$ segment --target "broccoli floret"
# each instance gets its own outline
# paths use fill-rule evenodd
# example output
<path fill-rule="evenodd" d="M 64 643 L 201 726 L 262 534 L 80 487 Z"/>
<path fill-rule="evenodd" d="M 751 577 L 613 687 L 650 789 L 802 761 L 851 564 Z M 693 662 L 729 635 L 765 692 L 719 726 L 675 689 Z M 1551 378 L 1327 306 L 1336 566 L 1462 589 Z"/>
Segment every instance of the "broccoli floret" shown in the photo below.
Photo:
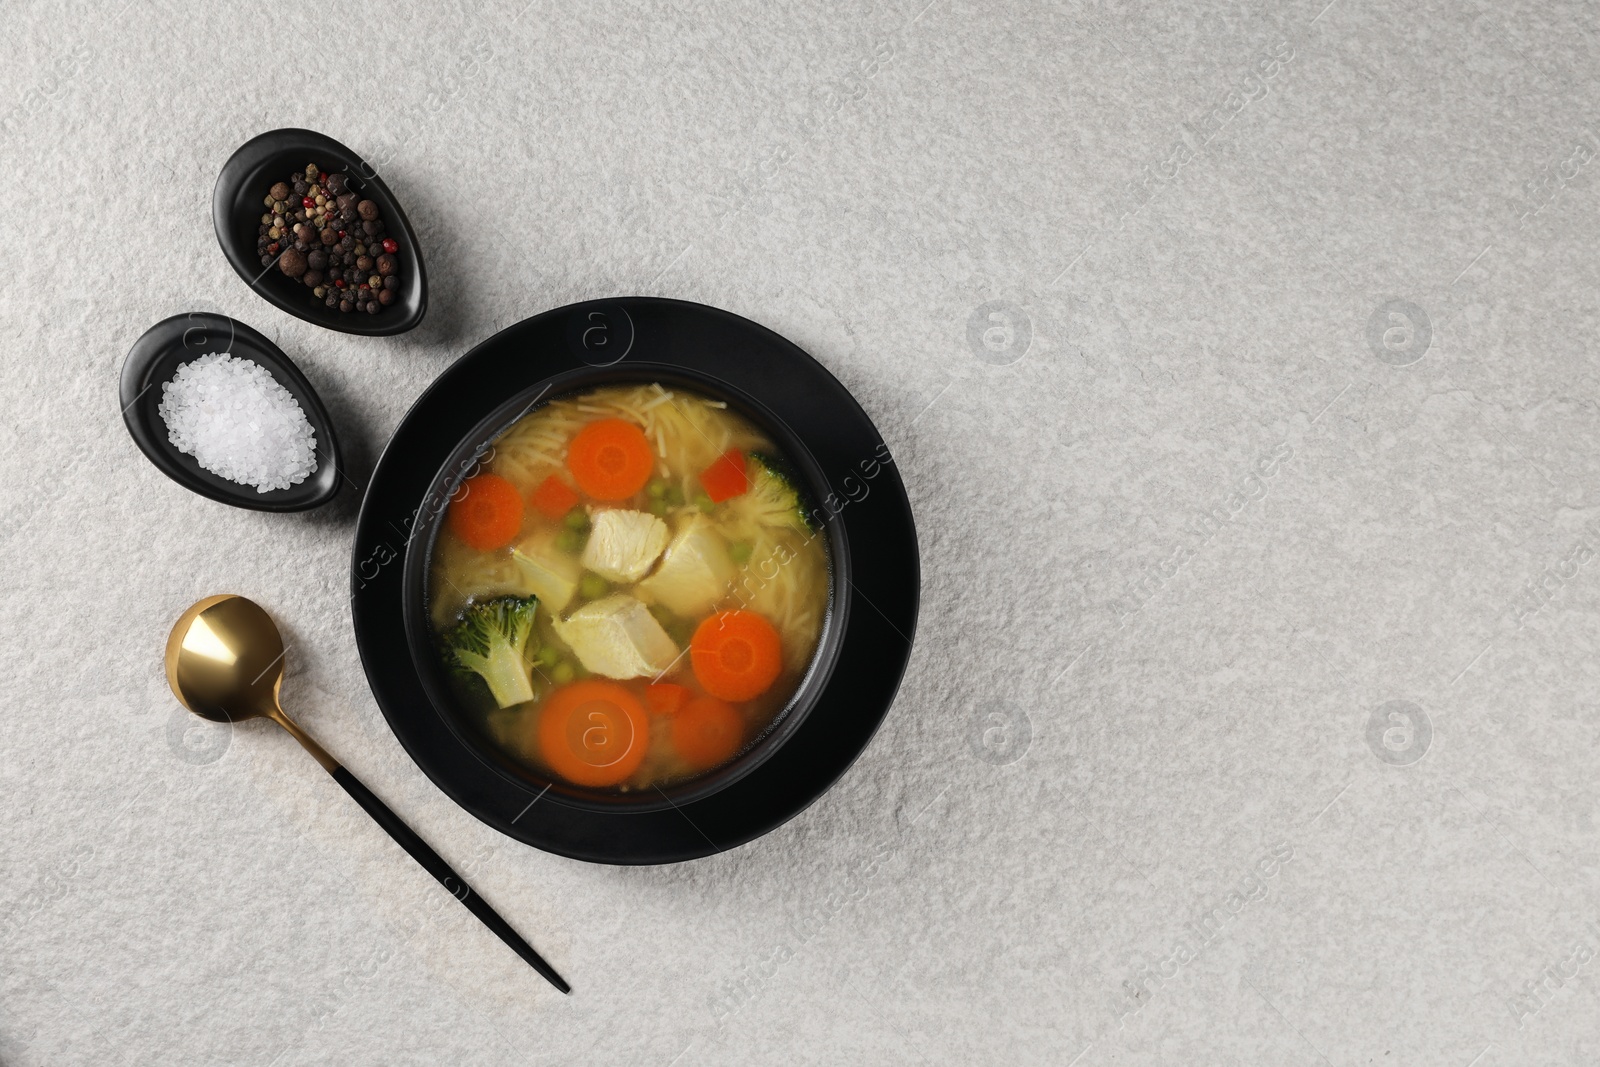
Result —
<path fill-rule="evenodd" d="M 531 700 L 533 693 L 526 655 L 538 602 L 536 597 L 504 596 L 468 605 L 459 624 L 444 636 L 447 658 L 460 672 L 478 674 L 487 685 L 498 707 L 503 708 Z"/>
<path fill-rule="evenodd" d="M 804 497 L 795 478 L 787 466 L 775 458 L 752 450 L 748 455 L 749 488 L 739 500 L 739 506 L 750 519 L 764 526 L 793 528 L 802 532 L 813 532 L 814 528 Z"/>

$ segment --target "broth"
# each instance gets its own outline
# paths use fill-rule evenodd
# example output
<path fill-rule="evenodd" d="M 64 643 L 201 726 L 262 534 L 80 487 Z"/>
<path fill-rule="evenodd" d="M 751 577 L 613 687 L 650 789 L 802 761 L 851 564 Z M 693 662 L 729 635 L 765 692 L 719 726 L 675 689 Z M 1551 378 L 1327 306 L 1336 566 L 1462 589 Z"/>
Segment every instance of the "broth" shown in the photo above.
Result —
<path fill-rule="evenodd" d="M 792 467 L 771 436 L 718 400 L 652 383 L 600 387 L 550 401 L 518 419 L 495 440 L 483 466 L 453 497 L 433 549 L 428 577 L 427 608 L 458 709 L 495 748 L 539 776 L 594 790 L 622 792 L 689 782 L 729 763 L 766 732 L 787 708 L 815 656 L 832 597 L 827 542 Z"/>

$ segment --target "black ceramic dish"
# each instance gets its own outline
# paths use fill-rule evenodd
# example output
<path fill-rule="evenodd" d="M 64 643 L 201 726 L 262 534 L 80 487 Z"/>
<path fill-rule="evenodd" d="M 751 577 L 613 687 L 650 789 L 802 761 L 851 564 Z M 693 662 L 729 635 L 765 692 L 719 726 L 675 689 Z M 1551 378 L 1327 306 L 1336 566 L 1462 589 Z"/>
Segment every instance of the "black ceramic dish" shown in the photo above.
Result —
<path fill-rule="evenodd" d="M 792 699 L 736 760 L 681 786 L 622 793 L 586 789 L 536 774 L 507 757 L 458 715 L 445 718 L 464 743 L 479 750 L 479 756 L 519 782 L 576 806 L 601 811 L 643 811 L 685 804 L 721 789 L 754 770 L 796 730 L 824 685 L 850 611 L 852 585 L 848 553 L 842 541 L 842 524 L 822 522 L 817 535 L 825 538 L 832 562 L 827 616 L 812 663 Z M 764 405 L 719 378 L 687 367 L 632 358 L 614 365 L 565 371 L 521 392 L 495 408 L 448 456 L 425 495 L 427 502 L 449 501 L 465 478 L 478 471 L 480 458 L 490 454 L 495 440 L 518 419 L 550 399 L 606 385 L 658 381 L 670 389 L 685 389 L 723 402 L 766 432 L 809 488 L 805 510 L 820 517 L 827 484 L 803 443 Z M 455 697 L 439 661 L 438 641 L 429 622 L 426 597 L 427 579 L 445 508 L 430 505 L 413 525 L 412 550 L 407 552 L 402 597 L 410 655 L 433 706 L 450 707 Z"/>
<path fill-rule="evenodd" d="M 340 454 L 331 423 L 312 386 L 291 360 L 270 340 L 247 325 L 222 315 L 195 312 L 168 318 L 151 327 L 133 344 L 123 365 L 119 391 L 124 421 L 136 444 L 161 471 L 186 488 L 217 501 L 247 509 L 281 512 L 309 510 L 330 501 L 337 493 L 342 476 Z M 202 468 L 194 457 L 178 451 L 170 442 L 167 427 L 159 412 L 163 385 L 173 378 L 179 366 L 214 351 L 252 360 L 270 372 L 297 401 L 316 434 L 318 466 L 304 481 L 285 489 L 262 492 L 218 476 Z"/>
<path fill-rule="evenodd" d="M 240 147 L 227 161 L 218 176 L 213 195 L 213 223 L 220 246 L 232 267 L 259 295 L 282 310 L 307 321 L 340 332 L 372 336 L 400 334 L 417 326 L 425 315 L 427 300 L 426 276 L 419 243 L 400 204 L 370 164 L 340 142 L 311 130 L 289 128 L 263 133 Z M 323 305 L 304 284 L 283 274 L 275 264 L 263 267 L 256 250 L 264 199 L 271 186 L 312 162 L 328 173 L 342 171 L 348 176 L 349 188 L 379 205 L 388 236 L 397 240 L 401 282 L 396 302 L 372 315 L 359 311 L 346 313 Z"/>
<path fill-rule="evenodd" d="M 576 304 L 523 321 L 480 344 L 444 373 L 409 412 L 382 455 L 364 500 L 355 540 L 352 611 L 358 644 L 372 691 L 398 737 L 430 779 L 471 813 L 509 835 L 554 853 L 599 863 L 662 863 L 697 858 L 744 843 L 791 818 L 826 790 L 861 752 L 889 707 L 909 656 L 920 588 L 915 533 L 905 491 L 882 439 L 839 381 L 797 347 L 750 321 L 701 305 L 649 297 Z M 426 560 L 448 491 L 479 442 L 520 413 L 531 399 L 617 381 L 663 381 L 727 399 L 772 432 L 806 477 L 825 516 L 834 565 L 833 608 L 816 661 L 794 704 L 764 740 L 733 765 L 669 795 L 627 800 L 549 786 L 498 756 L 459 717 L 442 686 L 420 601 Z"/>

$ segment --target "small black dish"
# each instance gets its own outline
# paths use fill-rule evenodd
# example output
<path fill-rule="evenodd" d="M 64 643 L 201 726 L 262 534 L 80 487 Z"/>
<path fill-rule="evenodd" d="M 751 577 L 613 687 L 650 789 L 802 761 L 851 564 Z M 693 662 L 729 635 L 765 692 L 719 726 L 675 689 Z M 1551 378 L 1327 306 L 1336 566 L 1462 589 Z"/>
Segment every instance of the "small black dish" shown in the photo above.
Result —
<path fill-rule="evenodd" d="M 670 863 L 702 857 L 748 842 L 788 820 L 825 792 L 862 752 L 890 707 L 909 658 L 917 617 L 920 581 L 917 540 L 910 507 L 893 458 L 868 417 L 837 379 L 796 345 L 747 319 L 704 305 L 658 298 L 626 298 L 571 305 L 524 320 L 479 344 L 442 374 L 410 410 L 384 450 L 363 500 L 352 557 L 352 619 L 367 680 L 391 728 L 418 766 L 455 802 L 501 832 L 547 851 L 585 861 L 621 864 Z M 655 803 L 614 802 L 540 784 L 495 758 L 471 736 L 437 683 L 431 647 L 419 656 L 420 583 L 459 455 L 505 421 L 507 403 L 621 380 L 658 378 L 730 400 L 778 436 L 792 460 L 801 459 L 824 515 L 833 558 L 833 612 L 810 677 L 780 727 L 756 756 Z"/>
<path fill-rule="evenodd" d="M 341 459 L 331 422 L 311 384 L 289 358 L 274 343 L 251 327 L 223 315 L 194 312 L 162 320 L 144 333 L 132 346 L 124 363 L 119 387 L 124 422 L 138 447 L 164 473 L 184 487 L 209 498 L 241 508 L 277 512 L 303 511 L 325 504 L 337 494 L 341 477 Z M 163 385 L 172 380 L 179 366 L 214 351 L 249 359 L 266 369 L 296 399 L 316 435 L 318 466 L 305 480 L 286 489 L 258 492 L 253 487 L 230 481 L 202 468 L 194 457 L 181 452 L 170 443 L 167 426 L 159 412 Z"/>
<path fill-rule="evenodd" d="M 213 192 L 213 223 L 219 243 L 231 266 L 259 295 L 282 310 L 314 324 L 340 332 L 369 336 L 393 335 L 410 330 L 422 322 L 427 306 L 426 274 L 418 240 L 400 204 L 369 162 L 336 140 L 308 129 L 286 128 L 263 133 L 242 145 L 222 167 Z M 346 313 L 324 306 L 304 284 L 283 274 L 275 263 L 263 268 L 256 250 L 263 200 L 271 186 L 312 162 L 327 173 L 342 172 L 348 176 L 349 188 L 379 205 L 387 234 L 399 244 L 401 283 L 395 303 L 373 314 L 357 311 Z"/>

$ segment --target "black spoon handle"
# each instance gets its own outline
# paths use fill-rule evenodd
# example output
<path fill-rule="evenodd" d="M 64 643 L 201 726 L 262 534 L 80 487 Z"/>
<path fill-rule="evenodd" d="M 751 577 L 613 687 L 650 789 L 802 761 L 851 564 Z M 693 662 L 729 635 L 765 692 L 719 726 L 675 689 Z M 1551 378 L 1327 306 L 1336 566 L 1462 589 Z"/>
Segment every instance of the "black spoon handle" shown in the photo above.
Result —
<path fill-rule="evenodd" d="M 381 827 L 426 870 L 459 900 L 489 929 L 541 975 L 563 993 L 571 993 L 569 984 L 479 896 L 449 866 L 446 862 L 347 769 L 337 764 L 329 773 Z"/>

